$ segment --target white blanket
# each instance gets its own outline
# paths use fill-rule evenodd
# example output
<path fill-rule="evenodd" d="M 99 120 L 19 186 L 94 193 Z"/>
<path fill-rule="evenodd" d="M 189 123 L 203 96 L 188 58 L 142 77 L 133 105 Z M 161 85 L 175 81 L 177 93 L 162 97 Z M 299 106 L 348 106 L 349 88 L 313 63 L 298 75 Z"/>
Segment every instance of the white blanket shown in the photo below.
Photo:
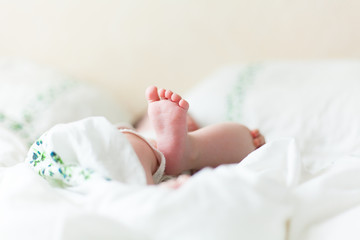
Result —
<path fill-rule="evenodd" d="M 234 239 L 304 239 L 303 230 L 311 225 L 333 217 L 355 206 L 360 203 L 360 163 L 357 157 L 345 157 L 340 159 L 318 176 L 312 176 L 302 170 L 302 162 L 293 139 L 284 139 L 267 144 L 251 154 L 240 164 L 222 166 L 215 169 L 204 169 L 189 180 L 184 186 L 176 191 L 159 186 L 130 186 L 119 182 L 96 179 L 78 187 L 64 189 L 51 187 L 44 179 L 34 173 L 30 167 L 22 163 L 0 170 L 1 185 L 0 190 L 0 239 L 81 239 Z"/>

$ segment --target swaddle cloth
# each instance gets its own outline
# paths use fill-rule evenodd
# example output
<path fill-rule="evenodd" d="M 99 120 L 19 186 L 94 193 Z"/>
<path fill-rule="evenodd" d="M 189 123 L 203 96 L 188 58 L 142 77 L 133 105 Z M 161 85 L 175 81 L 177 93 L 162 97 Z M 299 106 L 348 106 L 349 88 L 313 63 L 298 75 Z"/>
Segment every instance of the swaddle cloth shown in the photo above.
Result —
<path fill-rule="evenodd" d="M 109 121 L 102 117 L 91 117 L 75 122 L 57 125 L 41 136 L 31 147 L 28 153 L 26 160 L 36 172 L 47 180 L 58 185 L 64 186 L 73 186 L 78 185 L 89 179 L 101 177 L 110 180 L 112 179 L 129 184 L 146 185 L 146 177 L 142 166 L 134 150 L 122 132 L 116 129 Z"/>
<path fill-rule="evenodd" d="M 164 176 L 165 166 L 166 161 L 164 155 L 158 150 L 144 137 L 131 128 L 121 128 L 123 129 L 119 129 L 122 133 L 126 133 L 135 135 L 136 136 L 145 142 L 152 150 L 154 154 L 157 159 L 159 166 L 158 168 L 153 175 L 153 180 L 156 184 L 161 182 L 164 181 L 170 177 L 168 176 Z"/>

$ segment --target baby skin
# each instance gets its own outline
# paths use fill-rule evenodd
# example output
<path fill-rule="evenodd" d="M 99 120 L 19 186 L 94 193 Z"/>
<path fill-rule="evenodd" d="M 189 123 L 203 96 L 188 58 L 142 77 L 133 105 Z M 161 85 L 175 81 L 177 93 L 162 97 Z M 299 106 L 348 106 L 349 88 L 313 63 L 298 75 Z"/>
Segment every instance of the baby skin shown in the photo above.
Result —
<path fill-rule="evenodd" d="M 187 170 L 199 170 L 205 167 L 216 167 L 222 164 L 238 163 L 243 159 L 251 152 L 265 143 L 265 140 L 258 130 L 251 131 L 243 125 L 231 122 L 212 125 L 192 131 L 188 131 L 188 115 L 189 103 L 178 95 L 169 90 L 155 88 L 155 85 L 147 88 L 145 95 L 148 102 L 148 116 L 156 134 L 156 148 L 163 153 L 166 159 L 165 173 L 169 175 L 178 175 Z M 148 184 L 152 183 L 151 178 L 152 174 L 157 168 L 156 159 L 153 153 L 144 149 L 146 144 L 140 143 L 136 137 L 127 135 L 144 168 L 146 173 Z M 182 184 L 187 178 L 183 176 L 176 181 L 173 181 L 170 186 L 176 188 Z"/>

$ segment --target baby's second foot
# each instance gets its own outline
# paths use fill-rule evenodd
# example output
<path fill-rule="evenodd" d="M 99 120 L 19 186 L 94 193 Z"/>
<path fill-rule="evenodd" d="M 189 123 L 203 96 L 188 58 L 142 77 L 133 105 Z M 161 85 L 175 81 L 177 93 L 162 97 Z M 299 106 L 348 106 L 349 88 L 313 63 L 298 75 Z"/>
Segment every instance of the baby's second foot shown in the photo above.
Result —
<path fill-rule="evenodd" d="M 250 132 L 253 138 L 253 143 L 256 149 L 257 148 L 258 148 L 265 144 L 265 140 L 264 136 L 260 133 L 258 129 L 257 129 L 250 131 Z"/>
<path fill-rule="evenodd" d="M 184 170 L 186 166 L 185 158 L 186 150 L 188 144 L 187 125 L 187 111 L 189 107 L 189 104 L 177 94 L 170 91 L 171 90 L 159 89 L 159 91 L 156 87 L 152 86 L 147 88 L 146 93 L 146 97 L 148 101 L 148 112 L 150 120 L 155 130 L 157 138 L 157 147 L 164 155 L 167 161 L 165 170 L 166 174 L 173 175 L 178 174 Z"/>

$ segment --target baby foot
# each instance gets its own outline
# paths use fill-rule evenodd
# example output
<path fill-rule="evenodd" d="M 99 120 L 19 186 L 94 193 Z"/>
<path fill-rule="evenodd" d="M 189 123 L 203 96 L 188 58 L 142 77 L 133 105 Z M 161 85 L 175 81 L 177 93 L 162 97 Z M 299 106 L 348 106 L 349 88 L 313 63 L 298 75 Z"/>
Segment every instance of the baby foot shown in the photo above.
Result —
<path fill-rule="evenodd" d="M 265 144 L 265 140 L 264 136 L 260 133 L 258 129 L 257 129 L 250 131 L 250 132 L 253 138 L 253 143 L 256 149 L 257 148 L 258 148 Z"/>
<path fill-rule="evenodd" d="M 147 88 L 146 93 L 146 97 L 148 101 L 148 114 L 151 122 L 155 130 L 157 138 L 157 147 L 164 155 L 167 161 L 166 163 L 165 174 L 174 175 L 181 173 L 185 168 L 184 154 L 188 143 L 187 132 L 188 132 L 187 125 L 187 111 L 189 107 L 188 102 L 181 98 L 178 94 L 174 93 L 169 90 L 161 89 L 160 90 L 153 86 Z"/>

